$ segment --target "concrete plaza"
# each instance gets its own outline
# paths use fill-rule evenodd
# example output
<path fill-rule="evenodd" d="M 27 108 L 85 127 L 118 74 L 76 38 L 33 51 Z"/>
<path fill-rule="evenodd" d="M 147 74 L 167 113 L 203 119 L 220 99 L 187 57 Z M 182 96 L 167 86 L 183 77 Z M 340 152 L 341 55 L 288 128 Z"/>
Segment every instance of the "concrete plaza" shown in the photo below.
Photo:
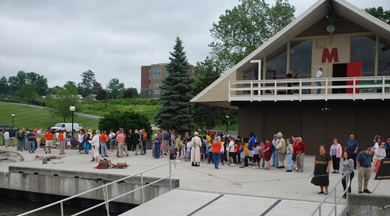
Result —
<path fill-rule="evenodd" d="M 176 174 L 172 177 L 180 180 L 180 189 L 184 190 L 239 195 L 305 201 L 319 202 L 323 200 L 325 196 L 317 194 L 320 188 L 310 184 L 309 178 L 313 170 L 314 156 L 305 156 L 304 173 L 293 172 L 289 173 L 282 169 L 271 168 L 270 170 L 254 169 L 250 166 L 241 170 L 238 166 L 232 167 L 220 165 L 220 169 L 215 169 L 212 164 L 201 163 L 201 167 L 192 167 L 190 162 L 181 161 L 177 166 Z M 152 158 L 151 150 L 148 150 L 146 155 L 135 156 L 134 152 L 130 152 L 130 157 L 116 158 L 116 152 L 108 152 L 109 158 L 114 163 L 121 162 L 125 162 L 130 165 L 127 169 L 93 169 L 98 164 L 90 162 L 92 155 L 80 154 L 75 149 L 67 150 L 64 158 L 50 161 L 46 164 L 42 164 L 42 160 L 34 159 L 37 155 L 42 156 L 46 155 L 41 147 L 33 155 L 26 151 L 20 152 L 25 158 L 24 162 L 10 163 L 0 163 L 0 172 L 8 172 L 8 166 L 15 166 L 41 168 L 96 173 L 119 175 L 131 175 L 166 162 L 168 158 L 166 155 L 157 160 Z M 378 185 L 379 181 L 375 180 L 375 172 L 372 172 L 371 179 L 369 183 L 369 190 L 373 191 L 376 186 L 375 195 L 388 195 L 390 183 L 389 181 L 383 181 Z M 144 176 L 151 177 L 162 177 L 168 174 L 167 166 L 145 173 Z M 330 189 L 334 186 L 342 175 L 330 173 Z M 357 169 L 352 184 L 352 193 L 357 194 Z M 59 149 L 53 149 L 51 155 L 59 155 Z M 342 191 L 341 183 L 337 188 L 338 194 Z M 297 193 L 298 189 L 306 182 L 308 183 Z M 332 196 L 326 201 L 330 203 L 334 201 Z M 15 151 L 15 147 L 10 147 L 9 151 Z"/>

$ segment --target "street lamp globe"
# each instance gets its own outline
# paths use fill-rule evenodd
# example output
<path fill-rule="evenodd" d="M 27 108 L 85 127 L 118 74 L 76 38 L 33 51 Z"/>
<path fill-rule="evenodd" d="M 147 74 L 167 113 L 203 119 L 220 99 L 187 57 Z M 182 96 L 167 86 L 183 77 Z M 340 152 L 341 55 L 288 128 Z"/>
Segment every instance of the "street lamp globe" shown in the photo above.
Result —
<path fill-rule="evenodd" d="M 69 107 L 69 110 L 72 112 L 74 112 L 76 108 L 75 107 L 73 104 Z"/>
<path fill-rule="evenodd" d="M 229 118 L 229 115 L 226 115 L 226 118 Z"/>
<path fill-rule="evenodd" d="M 16 115 L 13 113 L 10 115 L 13 117 Z"/>

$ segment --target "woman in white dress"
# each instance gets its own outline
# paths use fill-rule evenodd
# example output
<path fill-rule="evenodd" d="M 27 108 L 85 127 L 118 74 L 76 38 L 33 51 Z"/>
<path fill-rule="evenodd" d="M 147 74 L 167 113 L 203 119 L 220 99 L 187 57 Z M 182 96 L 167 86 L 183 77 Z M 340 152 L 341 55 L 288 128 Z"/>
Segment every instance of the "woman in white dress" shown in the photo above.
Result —
<path fill-rule="evenodd" d="M 92 130 L 92 136 L 93 136 L 92 140 L 87 141 L 91 144 L 92 148 L 92 155 L 94 159 L 93 162 L 98 163 L 99 151 L 98 153 L 99 145 L 99 138 L 96 134 L 96 130 Z"/>

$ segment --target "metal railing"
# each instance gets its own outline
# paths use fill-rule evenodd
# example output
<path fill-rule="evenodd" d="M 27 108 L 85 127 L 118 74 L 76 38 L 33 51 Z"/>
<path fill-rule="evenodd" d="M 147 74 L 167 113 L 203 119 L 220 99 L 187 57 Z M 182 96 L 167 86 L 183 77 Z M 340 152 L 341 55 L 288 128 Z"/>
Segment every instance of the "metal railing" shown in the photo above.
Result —
<path fill-rule="evenodd" d="M 348 201 L 349 197 L 348 192 L 347 192 L 350 185 L 350 179 L 349 181 L 350 176 L 351 175 L 347 172 L 342 175 L 342 176 L 335 185 L 328 193 L 324 199 L 317 207 L 313 212 L 311 215 L 314 216 L 318 211 L 319 215 L 320 216 L 322 216 L 322 206 L 325 202 L 331 195 L 334 191 L 334 205 L 330 211 L 328 215 L 328 216 L 332 214 L 332 212 L 333 212 L 335 216 L 337 216 L 337 207 L 340 202 L 342 199 L 344 194 L 346 194 L 347 205 L 346 208 L 347 212 L 349 212 L 349 208 Z M 346 182 L 346 187 L 341 194 L 341 196 L 339 197 L 337 197 L 337 187 L 342 181 L 344 177 Z"/>
<path fill-rule="evenodd" d="M 390 99 L 390 76 L 371 76 L 367 77 L 348 77 L 326 78 L 316 79 L 312 78 L 302 79 L 290 79 L 268 80 L 245 80 L 229 81 L 228 90 L 228 101 L 274 101 L 283 100 L 281 101 L 298 100 L 300 101 L 305 100 L 342 100 L 347 99 L 354 100 L 359 99 L 363 100 L 368 99 Z M 318 89 L 322 90 L 320 94 L 315 94 Z M 294 94 L 285 94 L 289 91 L 294 92 Z M 317 82 L 321 82 L 321 86 L 317 86 Z M 334 89 L 337 92 L 333 93 Z"/>
<path fill-rule="evenodd" d="M 61 200 L 55 202 L 41 207 L 18 215 L 18 216 L 22 216 L 31 214 L 55 205 L 60 205 L 61 215 L 62 216 L 64 215 L 63 203 L 67 201 L 96 190 L 102 189 L 105 201 L 89 208 L 79 212 L 71 215 L 74 216 L 79 215 L 89 211 L 103 205 L 106 205 L 107 216 L 109 216 L 109 203 L 119 198 L 139 190 L 141 190 L 141 199 L 144 204 L 144 188 L 152 185 L 156 183 L 165 179 L 169 178 L 170 191 L 172 188 L 172 177 L 176 172 L 176 163 L 173 161 L 169 161 L 159 165 L 145 170 L 123 178 L 117 180 L 89 190 L 83 192 Z M 136 176 L 140 174 L 141 180 L 141 187 L 138 187 L 133 190 L 117 196 L 108 200 L 108 186 L 125 180 L 132 177 Z M 168 164 L 169 168 L 169 175 L 166 176 L 145 185 L 144 184 L 144 180 L 143 173 L 150 171 L 163 166 Z M 171 164 L 174 163 L 174 171 L 172 174 L 172 169 Z"/>

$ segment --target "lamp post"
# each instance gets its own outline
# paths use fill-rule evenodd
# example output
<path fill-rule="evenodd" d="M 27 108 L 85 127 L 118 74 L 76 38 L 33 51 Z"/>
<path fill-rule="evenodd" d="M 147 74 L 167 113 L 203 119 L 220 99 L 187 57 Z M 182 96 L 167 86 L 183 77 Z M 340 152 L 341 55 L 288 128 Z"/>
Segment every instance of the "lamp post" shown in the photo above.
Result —
<path fill-rule="evenodd" d="M 227 133 L 230 133 L 228 132 L 229 122 L 229 115 L 224 116 L 227 118 Z"/>
<path fill-rule="evenodd" d="M 11 116 L 12 116 L 12 127 L 14 127 L 14 120 L 15 114 L 13 112 Z"/>
<path fill-rule="evenodd" d="M 69 107 L 69 109 L 72 113 L 72 139 L 73 137 L 73 132 L 74 128 L 73 121 L 73 114 L 75 110 L 75 108 L 73 104 Z"/>

